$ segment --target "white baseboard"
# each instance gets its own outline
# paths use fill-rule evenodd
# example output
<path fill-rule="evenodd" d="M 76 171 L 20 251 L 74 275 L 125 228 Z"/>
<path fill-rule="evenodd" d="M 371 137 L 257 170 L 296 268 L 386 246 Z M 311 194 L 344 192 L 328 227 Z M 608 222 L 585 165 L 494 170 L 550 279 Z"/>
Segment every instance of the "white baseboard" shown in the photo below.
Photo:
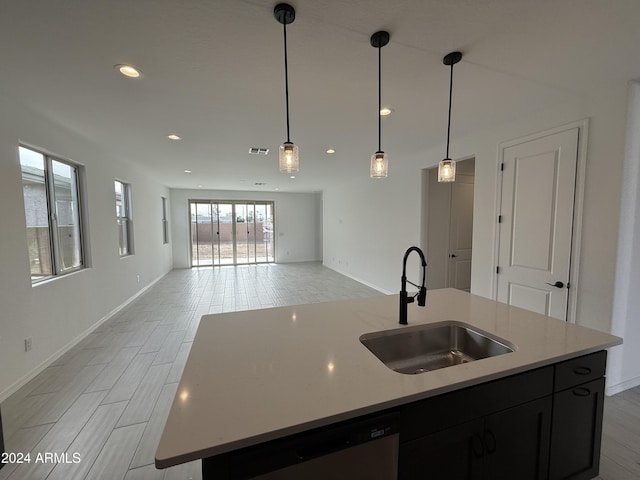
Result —
<path fill-rule="evenodd" d="M 371 288 L 380 292 L 388 295 L 394 293 L 375 285 L 368 282 L 336 268 L 332 267 L 328 265 L 323 262 L 323 266 L 332 270 L 338 273 L 354 280 Z"/>
<path fill-rule="evenodd" d="M 17 391 L 58 359 L 94 331 L 105 322 L 109 320 L 143 294 L 153 286 L 169 272 L 167 272 L 154 280 L 117 307 L 108 313 L 87 329 L 38 365 L 25 375 L 12 384 L 0 393 L 0 403 L 4 401 L 10 396 Z"/>
<path fill-rule="evenodd" d="M 605 390 L 606 396 L 611 396 L 629 389 L 636 387 L 640 385 L 640 376 L 632 379 L 624 381 L 615 385 L 607 385 Z"/>

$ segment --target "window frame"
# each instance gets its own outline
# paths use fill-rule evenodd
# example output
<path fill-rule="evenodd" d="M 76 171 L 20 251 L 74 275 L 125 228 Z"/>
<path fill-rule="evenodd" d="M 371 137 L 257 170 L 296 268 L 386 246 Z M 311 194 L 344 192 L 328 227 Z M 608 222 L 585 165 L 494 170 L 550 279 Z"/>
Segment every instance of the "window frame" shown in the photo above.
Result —
<path fill-rule="evenodd" d="M 116 224 L 118 227 L 118 250 L 120 258 L 124 258 L 135 254 L 133 232 L 132 203 L 132 189 L 131 184 L 120 179 L 116 178 L 114 181 L 114 191 L 116 203 Z M 118 210 L 118 194 L 115 188 L 116 184 L 120 184 L 122 187 L 122 207 L 124 215 L 120 217 Z M 119 229 L 121 224 L 125 224 L 126 244 L 126 250 L 123 254 L 123 247 L 120 242 L 121 238 Z"/>
<path fill-rule="evenodd" d="M 169 244 L 169 230 L 167 210 L 167 206 L 168 202 L 166 197 L 162 196 L 161 198 L 162 206 L 162 227 L 163 241 L 163 245 Z"/>
<path fill-rule="evenodd" d="M 18 158 L 21 169 L 22 191 L 24 196 L 25 190 L 24 186 L 25 173 L 19 149 L 24 149 L 43 156 L 44 187 L 43 191 L 46 203 L 47 224 L 49 240 L 49 260 L 51 264 L 51 273 L 35 279 L 31 271 L 31 257 L 29 253 L 29 267 L 32 286 L 86 269 L 88 265 L 86 237 L 86 219 L 84 183 L 85 167 L 80 164 L 48 153 L 44 150 L 20 143 L 18 147 Z M 57 202 L 53 162 L 71 167 L 75 174 L 74 188 L 69 191 L 75 193 L 78 222 L 77 226 L 79 239 L 77 246 L 78 265 L 65 268 L 61 253 L 62 243 L 60 238 L 59 221 L 55 202 Z M 27 206 L 25 203 L 25 228 L 29 228 L 27 217 Z"/>

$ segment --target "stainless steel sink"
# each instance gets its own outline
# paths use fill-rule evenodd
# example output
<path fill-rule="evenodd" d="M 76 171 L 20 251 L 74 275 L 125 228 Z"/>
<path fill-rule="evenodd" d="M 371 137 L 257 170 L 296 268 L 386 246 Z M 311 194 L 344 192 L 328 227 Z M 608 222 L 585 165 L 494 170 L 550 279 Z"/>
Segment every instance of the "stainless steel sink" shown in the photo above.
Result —
<path fill-rule="evenodd" d="M 462 322 L 446 321 L 433 324 L 418 325 L 396 329 L 364 334 L 360 338 L 360 342 L 388 367 L 397 372 L 407 374 L 417 374 L 515 351 L 515 347 L 506 341 Z"/>

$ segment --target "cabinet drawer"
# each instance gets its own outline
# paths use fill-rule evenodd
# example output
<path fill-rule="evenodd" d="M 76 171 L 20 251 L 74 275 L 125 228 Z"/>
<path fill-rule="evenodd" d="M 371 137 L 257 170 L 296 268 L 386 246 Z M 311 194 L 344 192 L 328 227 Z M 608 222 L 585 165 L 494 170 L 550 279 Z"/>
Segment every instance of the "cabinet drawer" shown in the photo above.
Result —
<path fill-rule="evenodd" d="M 557 364 L 555 370 L 554 391 L 560 391 L 604 376 L 606 364 L 606 352 L 605 350 L 580 357 Z"/>

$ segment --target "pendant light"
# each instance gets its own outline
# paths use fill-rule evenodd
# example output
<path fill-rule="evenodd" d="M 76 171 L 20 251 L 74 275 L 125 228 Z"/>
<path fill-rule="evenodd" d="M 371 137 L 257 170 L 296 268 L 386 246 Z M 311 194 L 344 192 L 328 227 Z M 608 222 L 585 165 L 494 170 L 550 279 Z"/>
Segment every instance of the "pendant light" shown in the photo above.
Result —
<path fill-rule="evenodd" d="M 370 178 L 386 178 L 388 175 L 388 156 L 381 148 L 381 61 L 381 48 L 388 44 L 390 37 L 389 33 L 385 31 L 379 31 L 370 36 L 370 42 L 373 47 L 378 49 L 378 136 L 378 150 L 371 156 L 370 171 Z"/>
<path fill-rule="evenodd" d="M 455 178 L 456 162 L 449 157 L 449 152 L 452 100 L 453 78 L 453 66 L 461 60 L 462 56 L 461 52 L 456 51 L 448 54 L 443 58 L 443 64 L 451 67 L 450 79 L 449 98 L 448 123 L 447 130 L 446 157 L 438 164 L 438 182 L 454 182 Z"/>
<path fill-rule="evenodd" d="M 284 3 L 279 3 L 274 8 L 274 16 L 283 26 L 284 50 L 285 84 L 286 113 L 287 131 L 287 140 L 279 148 L 279 168 L 280 172 L 291 174 L 299 172 L 299 147 L 290 141 L 289 101 L 288 73 L 286 25 L 291 24 L 295 19 L 295 10 L 291 5 Z"/>

